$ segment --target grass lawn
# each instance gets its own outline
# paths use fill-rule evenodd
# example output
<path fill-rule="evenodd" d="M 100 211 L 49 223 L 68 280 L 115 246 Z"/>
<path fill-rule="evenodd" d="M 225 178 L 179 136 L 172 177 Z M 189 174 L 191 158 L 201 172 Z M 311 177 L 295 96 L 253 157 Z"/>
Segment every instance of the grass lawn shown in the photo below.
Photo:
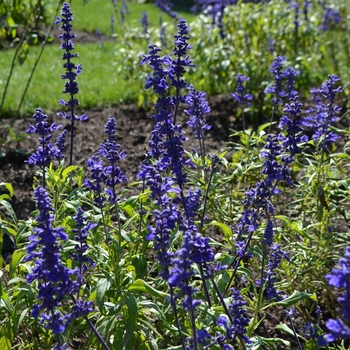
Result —
<path fill-rule="evenodd" d="M 121 65 L 120 56 L 113 41 L 104 43 L 102 49 L 98 44 L 96 39 L 96 43 L 80 44 L 75 45 L 79 58 L 75 60 L 76 64 L 83 63 L 83 74 L 79 76 L 77 80 L 81 90 L 78 96 L 82 109 L 111 104 L 118 104 L 136 100 L 140 92 L 140 82 L 132 77 L 128 79 L 120 78 L 116 68 Z M 20 111 L 21 114 L 31 115 L 37 106 L 47 111 L 53 111 L 61 108 L 57 103 L 58 99 L 67 98 L 62 93 L 64 83 L 59 77 L 64 71 L 62 67 L 63 62 L 61 58 L 63 51 L 59 49 L 59 44 L 51 44 L 46 47 L 36 70 L 32 81 Z M 98 0 L 90 0 L 85 6 L 82 1 L 73 1 L 72 10 L 74 18 L 73 29 L 94 32 L 99 29 L 101 33 L 110 36 L 111 32 L 110 19 L 114 11 L 112 1 Z M 0 112 L 0 116 L 10 116 L 15 114 L 36 58 L 40 50 L 39 46 L 29 48 L 28 58 L 23 65 L 16 64 L 10 83 L 3 107 Z M 141 4 L 129 3 L 129 9 L 130 13 L 126 15 L 125 30 L 141 26 L 140 21 L 143 11 L 147 12 L 150 26 L 159 26 L 159 16 L 161 12 L 151 4 Z M 2 69 L 0 73 L 0 97 L 2 97 L 5 87 L 15 49 L 0 51 L 0 62 Z M 189 13 L 182 12 L 179 14 L 189 20 L 194 17 Z M 140 55 L 147 52 L 147 41 L 143 47 L 139 49 Z M 163 20 L 172 21 L 167 15 L 162 14 Z M 116 19 L 116 30 L 118 31 L 117 25 L 118 21 Z M 119 8 L 121 3 L 117 2 Z"/>
<path fill-rule="evenodd" d="M 117 22 L 119 17 L 115 13 L 112 1 L 104 0 L 89 0 L 85 6 L 82 0 L 73 1 L 71 8 L 74 15 L 74 13 L 80 14 L 75 17 L 74 24 L 74 28 L 81 30 L 85 30 L 91 32 L 95 32 L 98 28 L 102 34 L 111 35 L 111 17 L 113 14 L 116 18 L 116 25 L 115 23 L 116 30 L 118 30 L 118 26 Z M 159 25 L 159 16 L 162 16 L 163 21 L 173 21 L 170 17 L 163 13 L 156 7 L 152 4 L 139 4 L 128 2 L 129 12 L 125 18 L 125 25 L 132 27 L 139 26 L 143 11 L 147 13 L 149 23 L 151 27 Z M 178 11 L 179 17 L 184 18 L 188 21 L 191 21 L 194 17 L 190 12 Z M 117 9 L 120 11 L 122 1 L 117 1 Z"/>

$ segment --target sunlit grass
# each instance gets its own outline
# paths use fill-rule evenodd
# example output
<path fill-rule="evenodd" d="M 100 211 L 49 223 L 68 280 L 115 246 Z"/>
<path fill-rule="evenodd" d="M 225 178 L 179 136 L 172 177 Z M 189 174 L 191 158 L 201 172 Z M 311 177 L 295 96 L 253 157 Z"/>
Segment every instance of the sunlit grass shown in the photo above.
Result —
<path fill-rule="evenodd" d="M 114 52 L 114 42 L 105 42 L 102 49 L 95 43 L 80 45 L 76 44 L 76 52 L 79 52 L 79 58 L 76 59 L 76 63 L 83 63 L 83 72 L 77 79 L 80 89 L 81 89 L 77 97 L 83 108 L 113 104 L 117 104 L 136 99 L 140 87 L 135 85 L 132 80 L 119 80 L 116 72 L 116 67 L 113 63 L 116 59 Z M 55 45 L 50 45 L 44 52 L 37 68 L 21 109 L 21 114 L 31 114 L 37 106 L 47 110 L 53 111 L 61 108 L 56 101 L 62 98 L 67 98 L 62 92 L 64 85 L 64 81 L 59 78 L 64 71 L 62 67 L 63 62 L 61 59 L 62 51 Z M 5 116 L 13 115 L 17 109 L 27 81 L 30 74 L 30 69 L 33 65 L 40 47 L 35 47 L 30 50 L 27 62 L 22 66 L 16 65 L 1 114 Z M 1 97 L 4 89 L 12 58 L 13 50 L 0 53 L 0 63 L 2 68 L 0 72 L 0 91 Z"/>
<path fill-rule="evenodd" d="M 81 30 L 85 30 L 91 32 L 95 32 L 97 28 L 102 33 L 106 35 L 112 35 L 111 26 L 111 18 L 112 14 L 116 18 L 115 26 L 116 32 L 120 26 L 119 18 L 115 13 L 112 1 L 102 0 L 89 0 L 85 6 L 81 0 L 79 1 L 73 1 L 71 8 L 73 13 L 79 13 L 79 16 L 76 16 L 74 22 L 74 28 Z M 152 4 L 147 3 L 139 4 L 128 2 L 129 12 L 125 17 L 125 27 L 131 26 L 132 27 L 139 26 L 143 11 L 147 13 L 148 19 L 150 26 L 159 26 L 159 17 L 162 16 L 162 19 L 168 21 L 173 21 L 170 17 L 163 13 L 156 7 Z M 184 18 L 188 21 L 191 21 L 194 17 L 190 12 L 178 11 L 179 17 Z M 117 1 L 117 6 L 120 11 L 121 5 L 121 1 Z"/>

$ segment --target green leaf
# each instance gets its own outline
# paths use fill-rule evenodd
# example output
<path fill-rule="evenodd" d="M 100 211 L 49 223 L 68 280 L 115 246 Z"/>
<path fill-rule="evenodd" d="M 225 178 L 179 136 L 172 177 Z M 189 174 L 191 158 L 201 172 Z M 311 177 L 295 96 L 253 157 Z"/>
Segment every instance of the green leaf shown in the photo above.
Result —
<path fill-rule="evenodd" d="M 30 310 L 31 309 L 28 308 L 24 309 L 21 313 L 18 318 L 15 316 L 14 324 L 15 330 L 15 332 L 13 333 L 17 334 L 19 327 L 21 324 L 23 320 L 27 315 Z"/>
<path fill-rule="evenodd" d="M 232 237 L 232 229 L 227 225 L 226 224 L 215 221 L 214 221 L 205 226 L 215 226 L 220 228 L 224 234 L 225 238 L 227 239 L 231 239 Z"/>
<path fill-rule="evenodd" d="M 136 322 L 138 312 L 138 308 L 136 300 L 134 296 L 130 294 L 126 294 L 124 298 L 125 298 L 125 302 L 128 308 L 128 317 L 126 326 L 126 330 L 123 341 L 123 349 L 134 350 L 133 345 L 132 338 Z"/>
<path fill-rule="evenodd" d="M 316 345 L 315 340 L 311 339 L 305 343 L 304 346 L 303 350 L 318 350 L 319 348 L 320 347 L 316 347 Z"/>
<path fill-rule="evenodd" d="M 345 153 L 333 153 L 335 154 L 331 154 L 330 157 L 333 158 L 344 158 L 349 159 L 349 155 Z"/>
<path fill-rule="evenodd" d="M 285 332 L 294 338 L 295 336 L 293 330 L 285 324 L 280 324 L 276 326 L 275 329 L 278 330 Z M 300 338 L 304 340 L 305 341 L 307 340 L 301 336 L 298 334 L 297 333 L 298 338 Z"/>
<path fill-rule="evenodd" d="M 0 298 L 0 309 L 4 309 L 8 314 L 9 315 L 11 315 L 12 307 L 11 309 L 10 301 L 7 299 Z"/>
<path fill-rule="evenodd" d="M 141 279 L 138 279 L 134 281 L 128 288 L 129 291 L 144 292 L 145 292 L 155 297 L 163 297 L 167 296 L 167 294 L 163 292 L 157 290 L 148 284 L 148 283 Z"/>
<path fill-rule="evenodd" d="M 9 192 L 10 193 L 10 197 L 12 197 L 14 194 L 13 186 L 9 183 L 2 182 L 1 181 L 0 186 L 5 186 Z"/>
<path fill-rule="evenodd" d="M 9 203 L 5 200 L 0 199 L 0 205 L 2 205 L 7 211 L 9 215 L 10 215 L 13 222 L 14 223 L 17 225 L 18 223 L 16 215 L 10 203 Z"/>
<path fill-rule="evenodd" d="M 70 173 L 78 168 L 78 166 L 74 165 L 70 165 L 72 166 L 68 166 L 62 173 L 62 180 L 64 181 L 69 173 Z"/>
<path fill-rule="evenodd" d="M 9 272 L 10 276 L 13 276 L 15 273 L 19 265 L 26 253 L 22 250 L 15 250 L 12 256 L 12 262 L 11 260 L 10 270 Z"/>
<path fill-rule="evenodd" d="M 101 312 L 103 311 L 104 302 L 104 298 L 107 291 L 110 289 L 111 285 L 111 281 L 106 278 L 103 278 L 99 280 L 97 284 L 97 296 L 96 298 L 98 306 Z"/>
<path fill-rule="evenodd" d="M 146 313 L 150 312 L 159 315 L 157 316 L 162 316 L 163 319 L 164 317 L 164 315 L 162 310 L 157 303 L 156 303 L 146 300 L 139 302 L 140 307 L 143 309 L 144 313 Z"/>
<path fill-rule="evenodd" d="M 270 126 L 270 122 L 266 123 L 265 123 L 259 126 L 257 132 L 257 134 L 260 134 L 262 131 Z"/>
<path fill-rule="evenodd" d="M 315 294 L 311 294 L 297 291 L 294 291 L 292 295 L 285 299 L 281 301 L 274 303 L 273 304 L 281 306 L 285 308 L 291 307 L 292 306 L 296 304 L 300 301 L 306 299 L 312 299 L 312 300 L 317 302 L 317 298 Z"/>
<path fill-rule="evenodd" d="M 275 217 L 278 219 L 282 220 L 286 225 L 290 226 L 291 222 L 291 220 L 288 216 L 282 215 L 276 215 Z"/>
<path fill-rule="evenodd" d="M 6 293 L 4 287 L 3 289 L 2 274 L 2 270 L 0 273 L 0 298 L 3 299 L 9 299 L 8 295 Z"/>
<path fill-rule="evenodd" d="M 0 338 L 0 349 L 5 350 L 10 350 L 12 349 L 13 335 L 11 328 L 10 322 L 6 322 L 8 323 L 3 324 L 0 330 L 1 337 Z"/>
<path fill-rule="evenodd" d="M 264 344 L 268 344 L 272 345 L 276 344 L 280 344 L 284 345 L 284 347 L 290 348 L 291 346 L 290 342 L 280 338 L 263 338 L 263 340 Z"/>

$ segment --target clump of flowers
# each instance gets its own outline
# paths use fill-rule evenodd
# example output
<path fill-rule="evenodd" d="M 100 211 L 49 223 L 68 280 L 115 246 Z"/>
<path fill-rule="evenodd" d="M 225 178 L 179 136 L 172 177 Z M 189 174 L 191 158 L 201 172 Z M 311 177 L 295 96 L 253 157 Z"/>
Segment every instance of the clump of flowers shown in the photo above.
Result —
<path fill-rule="evenodd" d="M 55 122 L 51 124 L 47 121 L 47 115 L 43 113 L 40 108 L 36 108 L 35 113 L 33 117 L 36 122 L 35 126 L 30 123 L 29 128 L 26 132 L 28 134 L 35 134 L 39 135 L 39 146 L 36 152 L 31 155 L 28 160 L 28 164 L 33 166 L 34 165 L 40 166 L 43 172 L 42 181 L 42 186 L 45 187 L 45 169 L 55 158 L 59 160 L 64 159 L 64 146 L 66 135 L 65 129 L 59 136 L 56 141 L 56 145 L 53 145 L 51 141 L 53 136 L 53 132 L 57 131 L 61 126 L 56 124 Z"/>
<path fill-rule="evenodd" d="M 95 193 L 94 202 L 101 208 L 102 208 L 107 198 L 111 204 L 116 204 L 119 200 L 117 192 L 117 185 L 127 181 L 127 179 L 121 170 L 118 164 L 122 159 L 126 158 L 127 155 L 124 150 L 120 150 L 120 145 L 113 138 L 116 133 L 116 123 L 114 118 L 109 118 L 105 127 L 105 132 L 108 136 L 108 139 L 103 143 L 101 145 L 99 149 L 94 156 L 88 159 L 87 166 L 90 172 L 90 178 L 86 178 L 84 181 L 84 185 Z"/>
<path fill-rule="evenodd" d="M 333 342 L 337 339 L 350 339 L 350 328 L 345 324 L 343 320 L 350 322 L 350 246 L 347 246 L 345 252 L 344 257 L 340 258 L 338 264 L 339 268 L 334 268 L 330 274 L 326 275 L 329 285 L 330 285 L 339 289 L 344 289 L 345 293 L 340 295 L 338 298 L 338 302 L 341 307 L 341 318 L 334 319 L 330 319 L 326 322 L 326 326 L 330 332 L 326 336 L 326 340 L 329 342 Z"/>
<path fill-rule="evenodd" d="M 200 154 L 202 158 L 203 164 L 204 164 L 205 149 L 204 144 L 204 139 L 203 130 L 208 130 L 212 127 L 206 123 L 206 119 L 205 121 L 204 115 L 210 113 L 210 108 L 208 103 L 205 98 L 206 94 L 204 92 L 195 90 L 193 86 L 194 85 L 190 85 L 188 94 L 185 98 L 185 101 L 190 107 L 184 110 L 186 114 L 190 116 L 190 119 L 185 123 L 194 129 L 195 138 L 199 140 L 200 150 Z"/>
<path fill-rule="evenodd" d="M 335 104 L 336 95 L 344 90 L 341 86 L 335 86 L 340 79 L 337 75 L 330 75 L 326 81 L 322 85 L 320 89 L 312 89 L 311 91 L 314 95 L 313 99 L 315 103 L 315 109 L 311 108 L 306 112 L 313 115 L 308 116 L 303 123 L 304 125 L 313 129 L 314 131 L 312 138 L 315 142 L 321 142 L 319 146 L 323 150 L 327 145 L 336 141 L 340 136 L 332 131 L 330 130 L 330 126 L 339 120 L 337 113 L 342 109 Z"/>
<path fill-rule="evenodd" d="M 41 323 L 45 325 L 45 328 L 51 330 L 56 335 L 63 333 L 70 321 L 72 316 L 70 313 L 62 314 L 61 310 L 62 303 L 64 299 L 77 292 L 77 283 L 73 281 L 72 276 L 78 272 L 68 268 L 63 265 L 61 255 L 62 241 L 67 240 L 68 237 L 63 228 L 57 228 L 53 227 L 54 220 L 53 209 L 47 192 L 40 186 L 34 190 L 34 196 L 39 212 L 37 219 L 38 226 L 33 229 L 34 233 L 29 238 L 30 243 L 27 248 L 28 256 L 26 260 L 31 260 L 35 261 L 35 266 L 32 271 L 27 277 L 27 282 L 31 283 L 36 280 L 40 282 L 39 285 L 38 298 L 41 303 L 33 306 L 32 311 L 32 317 L 38 318 L 40 315 Z M 60 342 L 59 337 L 56 338 Z"/>

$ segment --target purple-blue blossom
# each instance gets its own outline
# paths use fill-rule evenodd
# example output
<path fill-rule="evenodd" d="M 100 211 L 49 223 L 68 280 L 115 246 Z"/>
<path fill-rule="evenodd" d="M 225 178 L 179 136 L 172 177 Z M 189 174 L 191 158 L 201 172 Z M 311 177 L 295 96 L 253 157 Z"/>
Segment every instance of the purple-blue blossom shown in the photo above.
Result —
<path fill-rule="evenodd" d="M 239 73 L 236 78 L 237 84 L 238 82 L 236 90 L 233 94 L 232 92 L 232 97 L 242 106 L 249 106 L 251 105 L 252 95 L 250 94 L 246 94 L 245 92 L 246 88 L 245 90 L 244 82 L 248 81 L 251 79 L 249 77 L 242 75 L 244 74 Z"/>
<path fill-rule="evenodd" d="M 308 142 L 308 137 L 304 134 L 304 120 L 301 116 L 302 108 L 301 110 L 302 104 L 299 102 L 298 95 L 296 95 L 290 98 L 290 102 L 289 102 L 282 111 L 290 115 L 283 115 L 281 119 L 278 127 L 283 130 L 285 134 L 279 134 L 279 139 L 282 143 L 283 149 L 286 154 L 287 152 L 289 156 L 283 155 L 286 164 L 290 163 L 294 160 L 294 156 L 302 151 L 299 145 L 301 143 Z"/>
<path fill-rule="evenodd" d="M 204 115 L 210 113 L 210 108 L 208 103 L 206 99 L 206 92 L 198 91 L 194 89 L 193 85 L 189 85 L 189 93 L 185 98 L 185 102 L 190 106 L 183 111 L 191 118 L 185 123 L 194 129 L 195 138 L 199 139 L 203 139 L 203 130 L 208 130 L 212 127 L 206 123 L 206 119 L 205 121 Z"/>
<path fill-rule="evenodd" d="M 95 193 L 94 201 L 102 208 L 106 199 L 112 204 L 118 203 L 119 198 L 117 194 L 117 188 L 118 184 L 128 181 L 118 164 L 122 160 L 127 156 L 124 150 L 120 150 L 120 145 L 112 138 L 116 132 L 116 123 L 114 118 L 109 118 L 105 127 L 105 132 L 108 136 L 108 139 L 100 145 L 99 149 L 94 156 L 87 160 L 87 167 L 90 172 L 90 178 L 86 178 L 84 181 L 84 185 Z"/>
<path fill-rule="evenodd" d="M 162 11 L 169 15 L 172 18 L 176 19 L 178 15 L 176 12 L 172 11 L 172 8 L 174 5 L 171 1 L 167 0 L 156 0 L 154 4 L 156 6 Z"/>
<path fill-rule="evenodd" d="M 298 93 L 295 88 L 295 80 L 296 76 L 300 74 L 300 71 L 296 70 L 292 67 L 288 67 L 284 70 L 283 74 L 286 80 L 286 86 L 287 98 L 290 99 L 298 94 Z"/>
<path fill-rule="evenodd" d="M 267 224 L 266 225 L 263 237 L 263 243 L 264 243 L 269 246 L 272 245 L 273 241 L 273 235 L 274 237 L 273 228 L 273 224 L 271 220 L 268 220 Z"/>
<path fill-rule="evenodd" d="M 310 115 L 303 120 L 303 125 L 312 128 L 314 131 L 312 138 L 315 142 L 320 142 L 320 148 L 325 148 L 328 144 L 334 142 L 341 137 L 329 129 L 333 124 L 339 120 L 338 112 L 342 109 L 335 104 L 335 101 L 337 94 L 343 91 L 343 87 L 337 86 L 337 82 L 341 79 L 336 75 L 329 75 L 327 80 L 322 85 L 320 89 L 312 89 L 313 96 L 313 100 L 315 104 L 315 108 L 311 108 L 307 111 Z"/>
<path fill-rule="evenodd" d="M 71 121 L 70 142 L 70 151 L 69 164 L 72 165 L 73 159 L 74 128 L 75 120 L 79 120 L 84 121 L 88 119 L 87 115 L 84 114 L 79 117 L 75 113 L 75 109 L 79 102 L 76 97 L 79 91 L 78 84 L 76 80 L 77 76 L 82 73 L 82 65 L 80 64 L 76 65 L 71 61 L 79 55 L 76 53 L 72 53 L 74 46 L 72 39 L 76 38 L 76 35 L 72 34 L 72 26 L 71 22 L 73 21 L 72 13 L 70 9 L 70 5 L 68 3 L 64 3 L 62 8 L 61 15 L 63 17 L 58 17 L 54 24 L 62 23 L 61 28 L 64 33 L 58 36 L 62 41 L 60 49 L 66 50 L 65 51 L 61 58 L 66 62 L 62 65 L 65 70 L 65 74 L 61 74 L 61 78 L 65 81 L 63 93 L 70 95 L 66 101 L 62 99 L 58 101 L 59 104 L 69 108 L 68 114 L 64 111 L 56 114 Z"/>
<path fill-rule="evenodd" d="M 65 143 L 67 134 L 67 130 L 66 129 L 62 131 L 57 138 L 56 141 L 55 145 L 59 151 L 59 153 L 56 157 L 58 158 L 56 159 L 62 160 L 64 157 L 65 147 Z"/>
<path fill-rule="evenodd" d="M 325 31 L 330 29 L 333 26 L 339 23 L 342 19 L 342 18 L 340 15 L 339 10 L 335 9 L 330 8 L 332 7 L 326 6 L 321 25 L 319 27 L 320 29 Z"/>
<path fill-rule="evenodd" d="M 72 316 L 69 314 L 62 314 L 61 308 L 64 298 L 77 292 L 77 283 L 72 281 L 71 276 L 76 275 L 76 271 L 68 268 L 63 265 L 61 258 L 62 241 L 68 240 L 68 237 L 63 228 L 53 228 L 54 218 L 52 205 L 48 194 L 45 189 L 39 186 L 34 191 L 34 196 L 39 213 L 37 218 L 38 226 L 33 229 L 33 233 L 29 238 L 29 244 L 26 249 L 28 254 L 26 261 L 33 260 L 35 265 L 27 277 L 27 282 L 32 283 L 39 280 L 38 289 L 38 298 L 39 304 L 35 304 L 32 309 L 31 315 L 35 318 L 40 317 L 40 322 L 44 324 L 45 328 L 52 331 L 56 335 L 64 332 Z"/>
<path fill-rule="evenodd" d="M 337 319 L 331 319 L 327 320 L 326 325 L 327 329 L 331 332 L 330 333 L 326 334 L 325 338 L 327 342 L 333 342 L 337 340 L 338 339 L 350 339 L 350 327 L 344 324 L 343 320 L 339 318 Z"/>
<path fill-rule="evenodd" d="M 309 340 L 312 339 L 316 342 L 318 346 L 322 347 L 327 346 L 327 341 L 326 341 L 322 331 L 318 326 L 310 322 L 306 322 L 304 329 L 305 334 L 305 338 Z"/>
<path fill-rule="evenodd" d="M 205 121 L 204 115 L 210 113 L 210 108 L 208 103 L 206 99 L 206 95 L 204 92 L 198 91 L 194 89 L 193 85 L 189 85 L 189 92 L 185 98 L 185 102 L 187 103 L 189 107 L 183 111 L 191 118 L 185 123 L 193 128 L 195 138 L 199 140 L 200 150 L 203 160 L 205 155 L 204 138 L 203 130 L 208 130 L 212 127 L 206 123 L 206 119 Z"/>
<path fill-rule="evenodd" d="M 176 106 L 179 102 L 184 102 L 184 98 L 180 96 L 180 90 L 186 88 L 187 85 L 184 79 L 184 75 L 188 67 L 194 67 L 191 59 L 189 58 L 188 53 L 192 46 L 188 43 L 189 37 L 189 31 L 186 20 L 180 19 L 178 26 L 178 32 L 174 36 L 175 40 L 174 41 L 175 46 L 173 50 L 173 56 L 172 63 L 169 68 L 168 75 L 171 81 L 171 85 L 176 88 L 176 94 L 174 97 L 174 102 Z M 176 120 L 176 113 L 174 116 L 174 124 Z"/>
<path fill-rule="evenodd" d="M 77 242 L 75 246 L 75 251 L 71 253 L 72 258 L 78 263 L 79 271 L 80 275 L 78 280 L 82 281 L 84 273 L 88 270 L 88 268 L 96 265 L 92 258 L 86 254 L 90 247 L 87 242 L 87 238 L 91 230 L 98 225 L 95 223 L 86 223 L 84 216 L 84 212 L 80 206 L 74 219 L 77 227 L 73 229 L 74 239 Z"/>
<path fill-rule="evenodd" d="M 59 103 L 64 106 L 68 106 L 70 109 L 70 113 L 62 112 L 57 114 L 69 120 L 85 120 L 88 118 L 85 114 L 80 117 L 74 114 L 74 109 L 79 103 L 75 96 L 79 91 L 78 84 L 76 81 L 77 76 L 82 73 L 82 65 L 80 64 L 76 65 L 72 63 L 71 59 L 78 57 L 78 53 L 72 53 L 74 46 L 72 39 L 76 38 L 76 35 L 72 34 L 72 25 L 71 23 L 74 19 L 68 3 L 64 3 L 62 8 L 61 17 L 57 17 L 55 24 L 62 23 L 61 29 L 64 32 L 58 36 L 62 41 L 60 49 L 66 50 L 62 57 L 65 62 L 62 67 L 66 70 L 65 74 L 61 74 L 61 78 L 67 80 L 65 84 L 65 88 L 63 92 L 68 94 L 70 98 L 66 101 L 59 99 Z"/>
<path fill-rule="evenodd" d="M 289 262 L 290 261 L 289 256 L 289 252 L 281 251 L 281 244 L 273 244 L 269 247 L 270 253 L 266 270 L 265 271 L 265 276 L 263 280 L 263 285 L 266 281 L 266 286 L 267 298 L 268 300 L 272 299 L 276 301 L 279 301 L 283 299 L 283 293 L 277 290 L 275 284 L 277 280 L 276 268 L 280 265 L 283 259 L 285 259 Z"/>
<path fill-rule="evenodd" d="M 237 336 L 244 344 L 251 344 L 251 341 L 247 335 L 247 328 L 250 322 L 249 318 L 246 314 L 246 310 L 245 306 L 247 303 L 242 296 L 240 291 L 233 288 L 231 288 L 232 294 L 231 298 L 231 302 L 228 307 L 229 307 L 230 317 L 232 319 L 232 323 L 226 329 L 226 335 L 228 339 L 233 339 Z"/>
<path fill-rule="evenodd" d="M 271 100 L 271 102 L 275 105 L 282 104 L 282 97 L 283 97 L 287 96 L 283 89 L 283 84 L 282 84 L 285 77 L 285 73 L 283 70 L 283 64 L 286 60 L 287 59 L 283 56 L 278 56 L 273 62 L 268 70 L 273 74 L 275 82 L 273 85 L 269 86 L 264 90 L 265 94 L 273 94 L 274 96 Z"/>
<path fill-rule="evenodd" d="M 330 333 L 326 335 L 326 341 L 332 342 L 339 338 L 342 339 L 350 339 L 350 328 L 343 322 L 346 321 L 350 323 L 350 246 L 346 246 L 344 257 L 339 258 L 338 267 L 332 269 L 331 273 L 325 276 L 328 281 L 329 285 L 339 289 L 343 289 L 344 293 L 340 294 L 338 298 L 338 302 L 341 308 L 341 318 L 335 319 L 330 319 L 326 322 L 326 326 L 330 332 Z"/>
<path fill-rule="evenodd" d="M 60 160 L 64 157 L 62 143 L 64 143 L 64 136 L 63 132 L 57 140 L 58 144 L 53 146 L 51 141 L 52 137 L 52 133 L 58 130 L 61 126 L 57 125 L 55 122 L 51 124 L 47 121 L 47 115 L 44 114 L 40 108 L 36 108 L 35 113 L 33 117 L 36 122 L 35 126 L 30 123 L 29 128 L 26 132 L 28 134 L 39 134 L 39 145 L 38 150 L 31 155 L 28 160 L 28 165 L 37 165 L 41 167 L 46 167 L 56 158 Z"/>
<path fill-rule="evenodd" d="M 289 167 L 278 161 L 278 157 L 282 152 L 282 145 L 280 144 L 278 136 L 274 135 L 268 135 L 266 138 L 266 143 L 264 149 L 261 153 L 261 157 L 266 159 L 264 163 L 264 167 L 262 171 L 263 174 L 267 175 L 267 180 L 272 182 L 276 180 L 279 181 L 284 181 L 291 186 L 293 183 L 291 179 L 290 171 Z M 271 193 L 279 193 L 279 191 L 275 185 Z"/>
<path fill-rule="evenodd" d="M 147 14 L 146 12 L 142 12 L 141 24 L 143 29 L 142 34 L 148 34 L 149 23 Z"/>

